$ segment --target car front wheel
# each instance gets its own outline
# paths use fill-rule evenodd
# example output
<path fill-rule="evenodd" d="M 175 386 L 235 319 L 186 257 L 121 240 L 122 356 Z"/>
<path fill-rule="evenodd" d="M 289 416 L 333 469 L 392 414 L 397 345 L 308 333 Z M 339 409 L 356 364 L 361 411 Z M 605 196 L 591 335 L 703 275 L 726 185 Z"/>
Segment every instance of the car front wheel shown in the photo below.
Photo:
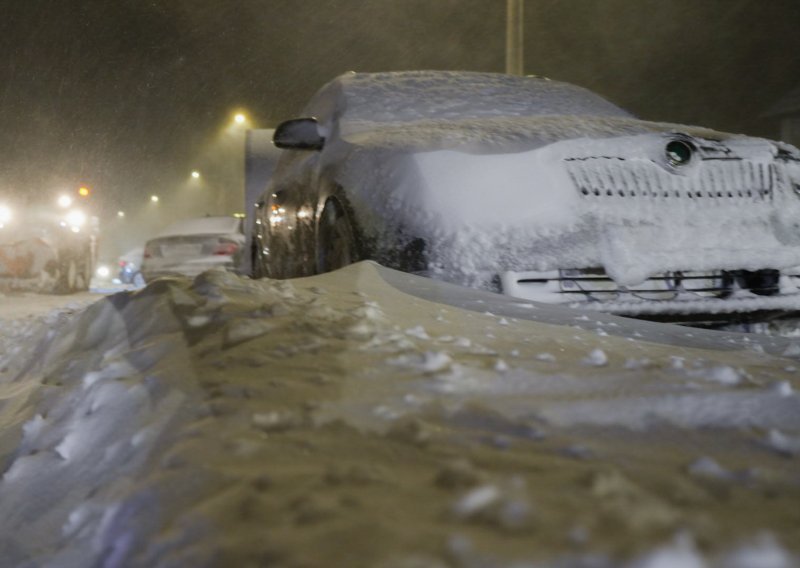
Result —
<path fill-rule="evenodd" d="M 326 204 L 320 217 L 318 228 L 317 245 L 317 269 L 319 273 L 328 272 L 349 265 L 357 260 L 355 233 L 346 211 L 338 201 L 331 199 Z"/>

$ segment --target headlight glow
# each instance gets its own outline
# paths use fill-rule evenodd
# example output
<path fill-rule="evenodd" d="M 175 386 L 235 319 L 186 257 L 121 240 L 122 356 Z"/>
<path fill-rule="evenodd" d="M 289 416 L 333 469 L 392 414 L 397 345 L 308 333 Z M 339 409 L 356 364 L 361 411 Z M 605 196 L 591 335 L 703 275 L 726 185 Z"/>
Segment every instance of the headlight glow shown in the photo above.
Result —
<path fill-rule="evenodd" d="M 87 219 L 85 214 L 79 210 L 72 210 L 67 214 L 65 219 L 67 223 L 73 231 L 78 230 L 85 224 Z"/>
<path fill-rule="evenodd" d="M 1 227 L 10 221 L 12 217 L 12 212 L 10 208 L 4 205 L 0 205 L 0 227 Z"/>

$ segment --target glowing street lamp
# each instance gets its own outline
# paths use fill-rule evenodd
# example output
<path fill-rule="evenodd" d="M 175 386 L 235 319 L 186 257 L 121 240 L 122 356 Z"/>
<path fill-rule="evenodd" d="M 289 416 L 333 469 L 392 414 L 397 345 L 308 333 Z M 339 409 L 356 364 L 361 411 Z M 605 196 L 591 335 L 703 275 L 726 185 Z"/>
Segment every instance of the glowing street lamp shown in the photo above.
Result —
<path fill-rule="evenodd" d="M 191 177 L 194 179 L 199 179 L 200 177 L 200 172 L 199 172 L 195 170 L 191 172 Z"/>
<path fill-rule="evenodd" d="M 236 113 L 234 116 L 234 122 L 239 125 L 243 125 L 246 121 L 247 120 L 246 116 L 242 113 Z"/>
<path fill-rule="evenodd" d="M 159 202 L 159 197 L 156 195 L 151 195 L 150 199 L 151 201 L 151 202 L 155 203 Z"/>
<path fill-rule="evenodd" d="M 117 217 L 120 218 L 124 218 L 125 216 L 125 212 L 120 210 L 120 211 L 117 212 Z"/>

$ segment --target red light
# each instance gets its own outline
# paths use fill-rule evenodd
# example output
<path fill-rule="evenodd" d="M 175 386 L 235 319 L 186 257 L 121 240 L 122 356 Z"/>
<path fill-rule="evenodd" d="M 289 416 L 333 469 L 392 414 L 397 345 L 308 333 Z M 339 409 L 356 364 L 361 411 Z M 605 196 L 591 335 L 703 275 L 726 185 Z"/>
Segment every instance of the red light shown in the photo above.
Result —
<path fill-rule="evenodd" d="M 213 255 L 223 255 L 228 256 L 233 255 L 237 252 L 238 248 L 238 244 L 231 242 L 223 242 L 217 245 L 216 245 L 213 251 Z"/>

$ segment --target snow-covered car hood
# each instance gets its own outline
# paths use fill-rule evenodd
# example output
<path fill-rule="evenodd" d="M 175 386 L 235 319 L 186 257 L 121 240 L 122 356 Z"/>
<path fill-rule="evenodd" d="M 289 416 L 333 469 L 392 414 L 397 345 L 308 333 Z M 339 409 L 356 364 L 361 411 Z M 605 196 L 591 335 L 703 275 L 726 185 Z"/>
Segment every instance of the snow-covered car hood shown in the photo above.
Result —
<path fill-rule="evenodd" d="M 800 266 L 800 198 L 790 185 L 800 178 L 800 161 L 775 159 L 781 146 L 768 140 L 718 132 L 703 128 L 617 117 L 534 116 L 530 117 L 488 117 L 464 120 L 428 120 L 368 128 L 362 122 L 352 129 L 347 123 L 325 152 L 336 170 L 337 182 L 353 191 L 355 206 L 363 206 L 365 219 L 377 213 L 376 232 L 385 219 L 394 219 L 403 230 L 426 239 L 436 253 L 430 260 L 433 269 L 442 268 L 441 277 L 461 282 L 506 270 L 550 270 L 558 268 L 602 267 L 620 284 L 635 284 L 662 270 L 762 269 Z M 664 147 L 675 138 L 688 140 L 696 150 L 692 164 L 678 169 L 666 162 Z"/>

